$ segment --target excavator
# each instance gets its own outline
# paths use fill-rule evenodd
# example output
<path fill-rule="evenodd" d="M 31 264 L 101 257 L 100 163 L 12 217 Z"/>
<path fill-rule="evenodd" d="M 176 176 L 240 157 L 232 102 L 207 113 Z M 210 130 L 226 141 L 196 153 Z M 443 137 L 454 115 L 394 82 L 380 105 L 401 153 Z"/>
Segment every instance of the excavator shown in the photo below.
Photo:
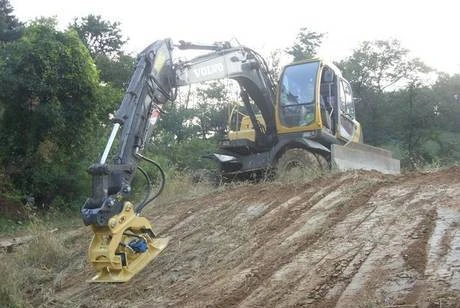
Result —
<path fill-rule="evenodd" d="M 167 246 L 169 239 L 156 237 L 149 221 L 141 215 L 142 210 L 161 193 L 165 182 L 164 172 L 156 162 L 143 155 L 159 117 L 164 114 L 163 108 L 165 104 L 174 102 L 180 87 L 213 80 L 232 79 L 239 85 L 241 99 L 245 112 L 235 111 L 230 118 L 232 129 L 225 140 L 220 141 L 219 150 L 211 156 L 218 163 L 220 176 L 228 178 L 241 177 L 270 170 L 287 171 L 293 168 L 316 169 L 373 169 L 386 173 L 399 173 L 399 161 L 391 157 L 391 152 L 363 144 L 361 125 L 356 121 L 351 87 L 334 64 L 321 59 L 313 59 L 290 64 L 283 68 L 279 82 L 274 80 L 264 59 L 256 52 L 248 47 L 222 42 L 206 45 L 181 41 L 174 45 L 171 39 L 162 39 L 150 45 L 139 54 L 133 75 L 120 106 L 111 119 L 113 127 L 104 150 L 98 162 L 90 166 L 88 170 L 92 178 L 92 195 L 81 208 L 81 216 L 85 225 L 91 226 L 94 235 L 89 248 L 89 261 L 97 273 L 89 282 L 126 282 L 139 272 Z M 143 200 L 135 206 L 131 201 L 133 193 L 132 183 L 137 170 L 146 178 L 148 189 Z M 177 50 L 191 50 L 204 52 L 188 60 L 174 60 L 173 53 Z M 140 166 L 140 161 L 146 161 L 156 169 L 155 178 Z"/>

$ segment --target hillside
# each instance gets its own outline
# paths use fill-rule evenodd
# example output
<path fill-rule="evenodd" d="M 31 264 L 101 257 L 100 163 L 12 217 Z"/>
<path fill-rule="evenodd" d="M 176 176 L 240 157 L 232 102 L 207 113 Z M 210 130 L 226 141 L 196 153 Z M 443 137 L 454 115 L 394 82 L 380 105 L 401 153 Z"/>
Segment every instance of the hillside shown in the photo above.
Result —
<path fill-rule="evenodd" d="M 460 307 L 460 168 L 454 167 L 436 172 L 388 176 L 375 172 L 358 171 L 334 174 L 312 182 L 291 184 L 269 183 L 237 186 L 202 197 L 148 208 L 145 213 L 153 223 L 155 231 L 161 235 L 171 237 L 170 246 L 130 282 L 123 284 L 90 284 L 85 281 L 93 274 L 85 259 L 90 233 L 89 228 L 81 228 L 73 238 L 74 257 L 70 265 L 53 277 L 53 281 L 31 286 L 27 297 L 32 306 L 53 307 L 335 307 L 419 307 Z"/>

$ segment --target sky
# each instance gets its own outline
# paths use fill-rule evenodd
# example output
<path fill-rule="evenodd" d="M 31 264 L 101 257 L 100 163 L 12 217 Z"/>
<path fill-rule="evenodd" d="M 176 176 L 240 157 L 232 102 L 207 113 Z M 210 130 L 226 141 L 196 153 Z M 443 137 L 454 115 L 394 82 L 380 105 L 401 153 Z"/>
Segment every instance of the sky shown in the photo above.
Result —
<path fill-rule="evenodd" d="M 47 17 L 56 16 L 62 30 L 76 17 L 83 17 L 89 14 L 100 15 L 106 20 L 119 21 L 122 32 L 129 40 L 125 48 L 127 52 L 135 54 L 154 41 L 165 38 L 171 38 L 175 41 L 183 40 L 199 43 L 211 43 L 236 38 L 240 43 L 257 51 L 266 57 L 275 49 L 284 49 L 292 45 L 301 27 L 306 27 L 312 31 L 326 33 L 319 55 L 328 59 L 338 61 L 347 57 L 365 40 L 398 39 L 404 47 L 411 51 L 411 56 L 420 58 L 423 62 L 437 70 L 451 74 L 460 73 L 460 0 L 379 0 L 332 0 L 316 1 L 280 0 L 276 1 L 248 0 L 134 0 L 130 1 L 108 0 L 10 0 L 15 15 L 22 21 L 28 21 L 42 16 Z"/>

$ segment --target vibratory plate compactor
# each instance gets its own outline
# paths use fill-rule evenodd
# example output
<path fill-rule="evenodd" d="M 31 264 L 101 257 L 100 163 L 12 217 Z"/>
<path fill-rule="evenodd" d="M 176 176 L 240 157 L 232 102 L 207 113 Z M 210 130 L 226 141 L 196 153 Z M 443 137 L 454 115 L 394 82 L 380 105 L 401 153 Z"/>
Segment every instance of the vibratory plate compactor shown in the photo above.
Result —
<path fill-rule="evenodd" d="M 81 211 L 82 217 L 86 225 L 90 225 L 94 234 L 89 250 L 89 261 L 96 270 L 96 274 L 89 282 L 126 282 L 139 272 L 167 246 L 170 238 L 157 238 L 152 230 L 152 226 L 148 220 L 140 215 L 142 208 L 153 199 L 147 199 L 135 208 L 131 202 L 123 201 L 123 194 L 119 193 L 117 195 L 105 197 L 101 207 L 93 198 L 88 199 Z M 103 169 L 110 173 L 109 167 L 99 168 L 92 166 L 91 171 L 94 175 Z"/>
<path fill-rule="evenodd" d="M 122 210 L 119 214 L 112 217 L 105 226 L 91 225 L 94 235 L 89 248 L 89 261 L 93 266 L 97 273 L 89 282 L 125 282 L 131 279 L 135 274 L 139 272 L 163 250 L 168 245 L 169 238 L 156 238 L 149 221 L 143 217 L 137 216 L 131 203 L 125 202 Z"/>

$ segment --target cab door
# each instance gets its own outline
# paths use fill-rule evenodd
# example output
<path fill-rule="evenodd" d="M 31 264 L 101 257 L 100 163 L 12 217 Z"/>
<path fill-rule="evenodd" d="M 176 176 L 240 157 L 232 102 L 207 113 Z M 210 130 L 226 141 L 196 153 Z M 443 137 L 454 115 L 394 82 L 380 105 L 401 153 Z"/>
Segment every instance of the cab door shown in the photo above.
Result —
<path fill-rule="evenodd" d="M 276 125 L 278 133 L 283 134 L 283 133 L 302 132 L 316 130 L 321 128 L 319 105 L 319 89 L 315 88 L 318 83 L 318 74 L 320 67 L 320 61 L 316 60 L 309 60 L 309 61 L 294 63 L 285 67 L 280 79 L 277 102 L 276 115 Z"/>
<path fill-rule="evenodd" d="M 348 82 L 344 78 L 340 78 L 338 84 L 339 91 L 338 100 L 338 110 L 339 114 L 338 121 L 338 137 L 344 141 L 348 141 L 352 140 L 355 133 L 358 127 L 358 124 L 355 119 L 355 111 L 351 87 Z"/>

